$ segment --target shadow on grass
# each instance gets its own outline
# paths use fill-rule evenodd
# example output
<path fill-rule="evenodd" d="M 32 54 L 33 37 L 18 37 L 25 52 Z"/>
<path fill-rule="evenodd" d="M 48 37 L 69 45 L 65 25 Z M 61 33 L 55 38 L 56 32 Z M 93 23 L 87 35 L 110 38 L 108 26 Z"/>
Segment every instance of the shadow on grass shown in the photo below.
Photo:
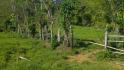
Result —
<path fill-rule="evenodd" d="M 82 39 L 84 40 L 80 39 L 75 39 L 74 42 L 74 48 L 84 48 L 82 47 L 86 48 L 90 45 L 92 44 L 90 43 L 88 42 L 96 42 L 92 40 L 86 40 Z"/>

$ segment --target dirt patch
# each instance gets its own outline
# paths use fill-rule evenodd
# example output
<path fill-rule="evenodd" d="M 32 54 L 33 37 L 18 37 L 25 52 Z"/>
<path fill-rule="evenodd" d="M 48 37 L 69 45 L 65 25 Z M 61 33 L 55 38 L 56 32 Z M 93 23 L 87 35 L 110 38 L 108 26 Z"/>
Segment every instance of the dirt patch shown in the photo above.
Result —
<path fill-rule="evenodd" d="M 92 63 L 92 59 L 90 58 L 94 58 L 94 55 L 99 52 L 104 51 L 102 50 L 96 50 L 94 51 L 86 54 L 80 53 L 75 55 L 69 56 L 67 58 L 68 61 L 71 62 L 75 61 L 80 63 L 88 61 L 91 61 Z"/>
<path fill-rule="evenodd" d="M 89 60 L 88 55 L 82 54 L 78 54 L 73 56 L 68 56 L 68 61 L 73 62 L 73 61 L 80 62 L 84 62 Z"/>

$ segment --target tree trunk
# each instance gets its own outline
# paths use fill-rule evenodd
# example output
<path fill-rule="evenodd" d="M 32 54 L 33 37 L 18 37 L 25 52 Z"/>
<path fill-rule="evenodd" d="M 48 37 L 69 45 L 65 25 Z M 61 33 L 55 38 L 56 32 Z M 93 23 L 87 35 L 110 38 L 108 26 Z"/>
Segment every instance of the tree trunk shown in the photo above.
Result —
<path fill-rule="evenodd" d="M 20 26 L 18 22 L 17 27 L 18 25 L 17 30 L 18 35 L 20 32 Z"/>
<path fill-rule="evenodd" d="M 64 43 L 66 47 L 70 47 L 69 40 L 69 32 L 67 31 L 65 31 L 64 36 Z"/>
<path fill-rule="evenodd" d="M 70 26 L 70 38 L 69 36 L 70 40 L 70 47 L 73 47 L 73 32 L 71 24 Z"/>
<path fill-rule="evenodd" d="M 53 20 L 51 23 L 51 45 L 53 42 Z"/>
<path fill-rule="evenodd" d="M 26 36 L 29 37 L 30 37 L 29 27 L 27 26 L 29 26 L 28 23 L 27 17 L 25 15 L 25 19 L 26 29 Z"/>
<path fill-rule="evenodd" d="M 39 24 L 39 40 L 43 39 L 42 38 L 42 28 L 40 22 Z"/>
<path fill-rule="evenodd" d="M 42 40 L 45 40 L 44 35 L 44 28 L 41 28 L 42 36 Z"/>
<path fill-rule="evenodd" d="M 60 43 L 61 39 L 60 32 L 60 28 L 58 28 L 57 40 L 58 43 Z"/>
<path fill-rule="evenodd" d="M 47 40 L 48 40 L 48 28 L 46 24 L 43 29 L 44 33 L 43 31 L 44 35 L 44 39 Z"/>

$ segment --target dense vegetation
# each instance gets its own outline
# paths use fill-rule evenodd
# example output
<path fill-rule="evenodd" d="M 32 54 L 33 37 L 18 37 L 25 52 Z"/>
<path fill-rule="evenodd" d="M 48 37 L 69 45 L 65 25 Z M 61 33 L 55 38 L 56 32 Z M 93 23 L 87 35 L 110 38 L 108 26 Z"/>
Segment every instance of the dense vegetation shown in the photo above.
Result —
<path fill-rule="evenodd" d="M 88 43 L 91 42 L 104 43 L 104 35 L 105 29 L 112 34 L 124 35 L 124 1 L 122 0 L 8 0 L 0 0 L 0 39 L 0 69 L 3 70 L 42 70 L 40 69 L 47 70 L 93 70 L 91 69 L 98 70 L 122 70 L 124 66 L 119 66 L 119 65 L 123 64 L 123 56 L 115 54 L 114 54 L 110 51 L 116 51 L 114 50 L 103 50 L 103 47 L 102 47 Z M 111 46 L 117 47 L 123 49 L 124 44 L 122 43 L 110 43 Z M 118 40 L 124 40 L 122 39 L 118 38 L 120 39 Z"/>

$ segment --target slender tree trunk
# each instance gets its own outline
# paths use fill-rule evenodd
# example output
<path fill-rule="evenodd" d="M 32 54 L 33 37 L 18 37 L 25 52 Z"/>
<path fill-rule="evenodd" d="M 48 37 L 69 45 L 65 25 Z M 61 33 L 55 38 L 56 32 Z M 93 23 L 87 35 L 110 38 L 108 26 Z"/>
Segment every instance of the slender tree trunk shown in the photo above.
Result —
<path fill-rule="evenodd" d="M 57 40 L 58 43 L 60 43 L 61 39 L 60 32 L 60 28 L 58 28 Z"/>
<path fill-rule="evenodd" d="M 45 25 L 44 30 L 45 36 L 44 34 L 45 38 L 44 36 L 45 40 L 48 40 L 48 29 L 47 25 Z"/>
<path fill-rule="evenodd" d="M 44 36 L 45 38 L 44 33 L 44 25 L 42 25 L 44 20 L 43 21 L 39 20 L 41 21 L 40 24 L 40 34 L 39 34 L 42 40 L 46 40 L 45 39 Z M 41 12 L 43 9 L 43 0 L 40 0 L 41 4 L 40 5 Z M 43 17 L 40 18 L 43 19 Z"/>
<path fill-rule="evenodd" d="M 25 26 L 26 30 L 26 33 L 27 37 L 30 37 L 29 26 L 26 14 L 25 16 L 25 22 L 24 20 L 26 27 Z"/>
<path fill-rule="evenodd" d="M 51 23 L 51 43 L 53 43 L 53 20 Z"/>
<path fill-rule="evenodd" d="M 18 35 L 20 32 L 20 26 L 18 22 L 17 27 L 18 25 L 17 29 Z"/>
<path fill-rule="evenodd" d="M 17 29 L 17 33 L 20 34 L 20 30 L 21 28 L 19 23 L 18 16 L 16 14 L 16 19 Z"/>
<path fill-rule="evenodd" d="M 42 40 L 45 40 L 44 35 L 44 31 L 42 27 Z"/>
<path fill-rule="evenodd" d="M 73 47 L 73 30 L 71 24 L 70 27 L 70 47 Z"/>
<path fill-rule="evenodd" d="M 23 34 L 22 30 L 23 31 L 21 26 L 18 21 L 18 33 L 22 36 Z"/>
<path fill-rule="evenodd" d="M 29 28 L 28 17 L 26 13 L 25 12 L 25 8 L 23 4 L 22 8 L 23 6 L 23 12 L 24 18 L 25 30 L 27 31 L 25 31 L 27 38 L 28 36 L 29 38 L 30 34 L 29 30 L 30 32 Z M 28 1 L 26 0 L 25 3 L 28 4 Z"/>
<path fill-rule="evenodd" d="M 42 38 L 42 28 L 40 22 L 39 25 L 39 30 L 38 28 L 39 34 L 39 40 L 43 39 Z"/>
<path fill-rule="evenodd" d="M 70 32 L 66 31 L 64 33 L 64 44 L 67 46 L 65 47 L 70 47 L 69 40 L 69 33 Z"/>

